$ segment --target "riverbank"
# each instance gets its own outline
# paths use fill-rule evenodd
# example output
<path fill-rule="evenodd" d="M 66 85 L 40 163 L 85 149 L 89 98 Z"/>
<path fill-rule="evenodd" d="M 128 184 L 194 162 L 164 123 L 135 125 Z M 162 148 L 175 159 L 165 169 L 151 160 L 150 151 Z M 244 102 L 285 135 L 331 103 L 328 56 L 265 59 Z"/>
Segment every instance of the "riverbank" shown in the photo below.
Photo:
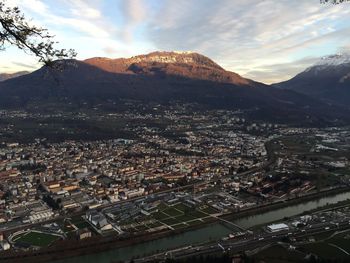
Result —
<path fill-rule="evenodd" d="M 292 199 L 284 200 L 279 201 L 274 203 L 262 204 L 257 207 L 248 208 L 235 213 L 232 213 L 224 215 L 221 217 L 227 220 L 233 220 L 248 216 L 259 214 L 271 211 L 285 207 L 305 202 L 319 198 L 343 193 L 350 191 L 350 186 L 343 186 L 345 187 L 329 189 L 322 191 L 316 192 L 302 196 L 297 197 Z"/>
<path fill-rule="evenodd" d="M 203 228 L 207 225 L 214 224 L 217 220 L 213 218 L 211 222 L 206 222 L 183 229 L 163 231 L 161 232 L 150 234 L 137 235 L 126 238 L 110 237 L 105 238 L 99 237 L 92 238 L 81 242 L 67 241 L 63 241 L 51 248 L 33 252 L 20 252 L 14 253 L 11 251 L 6 252 L 1 255 L 0 261 L 5 263 L 10 262 L 51 262 L 59 259 L 77 257 L 88 254 L 93 254 L 111 250 L 116 250 L 125 247 L 131 247 L 141 243 L 145 243 L 168 237 L 176 236 Z M 293 199 L 288 200 L 276 203 L 263 205 L 255 208 L 251 208 L 223 216 L 227 220 L 235 220 L 260 214 L 295 205 L 328 196 L 339 195 L 350 191 L 350 187 L 342 187 L 344 188 L 331 189 Z M 142 253 L 134 256 L 142 256 Z M 208 237 L 203 236 L 203 239 Z"/>

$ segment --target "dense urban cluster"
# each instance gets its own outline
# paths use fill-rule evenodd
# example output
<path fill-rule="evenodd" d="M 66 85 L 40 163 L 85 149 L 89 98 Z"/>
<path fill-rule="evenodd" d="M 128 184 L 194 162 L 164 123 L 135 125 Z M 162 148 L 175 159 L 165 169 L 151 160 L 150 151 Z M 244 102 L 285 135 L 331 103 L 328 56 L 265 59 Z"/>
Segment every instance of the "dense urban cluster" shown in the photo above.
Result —
<path fill-rule="evenodd" d="M 83 113 L 55 115 L 23 112 L 1 112 L 1 117 L 7 121 L 1 124 L 1 134 L 6 138 L 15 138 L 16 123 L 10 120 L 27 119 L 37 119 L 36 124 L 41 127 L 51 125 L 48 119 L 65 118 L 78 122 L 91 120 L 112 124 L 124 123 L 113 138 L 90 140 L 67 140 L 59 141 L 44 137 L 34 137 L 31 142 L 11 140 L 2 141 L 0 152 L 0 169 L 1 193 L 0 228 L 7 240 L 0 241 L 4 250 L 13 247 L 17 249 L 40 248 L 51 244 L 60 239 L 83 239 L 97 235 L 126 235 L 180 229 L 221 219 L 220 216 L 255 207 L 265 203 L 278 202 L 349 182 L 349 130 L 342 129 L 295 128 L 263 122 L 249 121 L 242 112 L 220 111 L 191 111 L 185 104 L 168 110 L 154 104 L 151 108 L 138 109 L 149 113 L 141 114 L 135 109 L 130 112 L 103 114 L 96 109 L 95 115 Z M 319 174 L 330 177 L 319 184 Z M 47 235 L 38 239 L 47 241 L 35 243 L 36 235 Z M 67 128 L 63 126 L 57 132 L 64 132 Z M 327 163 L 322 159 L 327 151 Z"/>

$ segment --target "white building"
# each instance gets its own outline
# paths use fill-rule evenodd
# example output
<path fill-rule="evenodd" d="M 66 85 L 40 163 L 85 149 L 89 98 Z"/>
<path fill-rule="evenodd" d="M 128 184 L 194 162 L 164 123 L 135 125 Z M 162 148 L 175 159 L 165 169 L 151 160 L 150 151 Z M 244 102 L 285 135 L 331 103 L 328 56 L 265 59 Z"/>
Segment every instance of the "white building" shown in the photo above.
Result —
<path fill-rule="evenodd" d="M 90 223 L 96 228 L 101 231 L 104 231 L 112 229 L 112 225 L 108 222 L 105 216 L 101 213 L 96 212 L 92 211 L 87 213 L 87 218 Z"/>
<path fill-rule="evenodd" d="M 0 242 L 0 246 L 1 250 L 9 250 L 10 249 L 10 245 L 7 241 L 3 240 L 1 241 Z"/>
<path fill-rule="evenodd" d="M 272 224 L 267 226 L 267 230 L 271 232 L 277 232 L 282 231 L 289 230 L 289 226 L 283 223 L 279 223 L 281 224 Z"/>

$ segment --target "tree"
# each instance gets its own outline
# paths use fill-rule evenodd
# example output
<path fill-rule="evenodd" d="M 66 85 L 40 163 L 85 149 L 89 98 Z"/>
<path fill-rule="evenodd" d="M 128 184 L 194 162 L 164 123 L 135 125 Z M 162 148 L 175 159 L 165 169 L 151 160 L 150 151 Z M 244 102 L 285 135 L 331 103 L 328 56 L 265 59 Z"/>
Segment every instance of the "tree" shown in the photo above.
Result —
<path fill-rule="evenodd" d="M 18 7 L 7 7 L 4 0 L 0 0 L 0 49 L 1 51 L 5 50 L 7 45 L 15 46 L 27 53 L 35 55 L 40 62 L 48 66 L 52 66 L 52 62 L 58 59 L 73 58 L 76 56 L 76 52 L 72 49 L 57 49 L 53 46 L 58 43 L 53 40 L 54 36 L 50 34 L 46 29 L 32 25 L 28 22 Z"/>
<path fill-rule="evenodd" d="M 330 3 L 336 5 L 336 4 L 340 4 L 346 2 L 350 2 L 350 0 L 320 0 L 320 3 L 323 4 Z"/>

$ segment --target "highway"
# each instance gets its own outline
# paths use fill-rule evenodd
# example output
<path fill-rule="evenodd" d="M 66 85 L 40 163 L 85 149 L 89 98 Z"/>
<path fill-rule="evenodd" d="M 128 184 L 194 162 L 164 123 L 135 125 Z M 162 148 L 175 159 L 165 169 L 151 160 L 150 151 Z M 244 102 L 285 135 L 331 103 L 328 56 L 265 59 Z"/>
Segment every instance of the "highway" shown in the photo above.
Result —
<path fill-rule="evenodd" d="M 252 250 L 263 247 L 267 245 L 279 242 L 286 237 L 298 239 L 317 234 L 328 232 L 340 231 L 343 230 L 350 229 L 350 224 L 349 219 L 340 221 L 314 224 L 307 226 L 301 229 L 297 229 L 285 231 L 273 232 L 267 232 L 256 234 L 248 234 L 244 237 L 225 241 L 219 241 L 193 246 L 187 246 L 182 248 L 178 248 L 174 250 L 167 251 L 150 256 L 134 260 L 136 263 L 157 262 L 162 261 L 168 258 L 180 259 L 193 256 L 197 256 L 223 252 L 228 252 L 235 253 Z"/>

